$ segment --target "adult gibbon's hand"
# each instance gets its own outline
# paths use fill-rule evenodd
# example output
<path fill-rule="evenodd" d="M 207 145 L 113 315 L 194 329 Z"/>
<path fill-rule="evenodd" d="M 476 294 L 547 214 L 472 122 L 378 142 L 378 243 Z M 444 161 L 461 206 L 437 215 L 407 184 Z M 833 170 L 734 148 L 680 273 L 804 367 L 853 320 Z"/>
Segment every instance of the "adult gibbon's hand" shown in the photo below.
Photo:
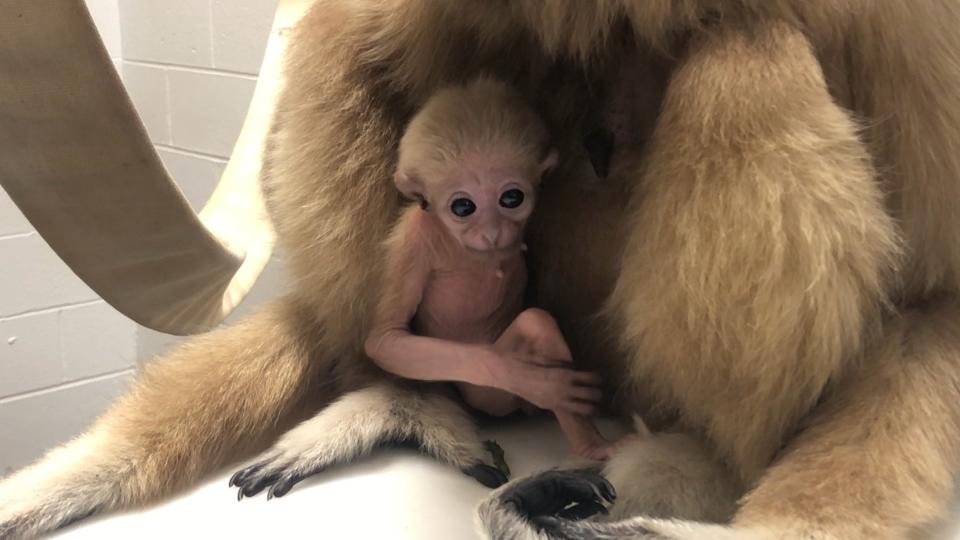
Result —
<path fill-rule="evenodd" d="M 503 502 L 512 506 L 523 517 L 536 522 L 549 518 L 558 518 L 574 520 L 584 519 L 594 515 L 607 513 L 607 507 L 615 501 L 616 493 L 612 485 L 599 472 L 589 469 L 581 470 L 549 470 L 518 481 L 504 489 L 501 496 Z"/>

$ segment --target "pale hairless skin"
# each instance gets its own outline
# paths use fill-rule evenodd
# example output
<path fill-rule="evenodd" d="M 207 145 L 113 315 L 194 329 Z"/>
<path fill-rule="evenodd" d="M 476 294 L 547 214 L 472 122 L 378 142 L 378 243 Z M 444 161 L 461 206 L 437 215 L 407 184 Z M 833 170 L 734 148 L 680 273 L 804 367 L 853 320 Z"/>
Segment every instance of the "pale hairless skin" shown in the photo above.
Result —
<path fill-rule="evenodd" d="M 404 192 L 425 201 L 424 208 L 411 206 L 402 216 L 389 245 L 386 292 L 378 308 L 374 328 L 366 342 L 366 353 L 382 368 L 399 376 L 422 381 L 454 381 L 467 404 L 494 416 L 507 415 L 529 404 L 553 411 L 575 455 L 592 459 L 607 459 L 614 448 L 585 417 L 595 412 L 596 403 L 602 399 L 599 376 L 574 369 L 569 349 L 552 316 L 540 309 L 523 309 L 522 301 L 527 279 L 522 232 L 534 204 L 536 183 L 524 180 L 524 175 L 498 170 L 478 159 L 464 158 L 457 179 L 412 193 L 404 188 L 407 181 L 400 173 L 395 181 Z M 540 166 L 536 182 L 556 159 L 552 153 Z M 441 201 L 429 207 L 426 201 Z"/>

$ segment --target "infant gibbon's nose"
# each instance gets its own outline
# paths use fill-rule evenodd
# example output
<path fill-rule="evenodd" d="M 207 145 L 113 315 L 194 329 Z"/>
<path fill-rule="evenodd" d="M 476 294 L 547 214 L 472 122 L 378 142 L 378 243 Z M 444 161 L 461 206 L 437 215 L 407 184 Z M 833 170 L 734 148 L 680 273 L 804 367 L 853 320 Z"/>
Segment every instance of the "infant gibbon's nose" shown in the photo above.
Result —
<path fill-rule="evenodd" d="M 490 248 L 497 248 L 497 241 L 500 235 L 499 229 L 493 229 L 486 231 L 482 232 L 481 235 L 484 240 Z"/>

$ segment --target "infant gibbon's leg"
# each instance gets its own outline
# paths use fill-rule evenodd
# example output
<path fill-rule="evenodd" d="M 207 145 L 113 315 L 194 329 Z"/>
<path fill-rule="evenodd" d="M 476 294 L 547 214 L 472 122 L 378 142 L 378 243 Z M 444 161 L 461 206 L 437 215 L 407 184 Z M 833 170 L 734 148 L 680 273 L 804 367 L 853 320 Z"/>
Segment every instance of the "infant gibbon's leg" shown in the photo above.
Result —
<path fill-rule="evenodd" d="M 496 388 L 479 386 L 467 383 L 457 383 L 456 385 L 465 402 L 471 407 L 489 415 L 497 417 L 507 416 L 519 410 L 524 402 L 521 398 L 510 393 Z"/>
<path fill-rule="evenodd" d="M 236 473 L 229 483 L 239 488 L 238 498 L 255 495 L 268 488 L 268 498 L 283 496 L 297 483 L 334 465 L 348 463 L 368 454 L 376 447 L 398 443 L 415 445 L 424 453 L 458 468 L 488 487 L 499 486 L 508 480 L 500 471 L 484 463 L 485 452 L 470 416 L 455 402 L 439 392 L 416 390 L 385 383 L 349 393 L 284 435 L 275 445 L 252 464 Z"/>
<path fill-rule="evenodd" d="M 495 347 L 510 350 L 516 350 L 538 354 L 555 361 L 568 363 L 572 361 L 572 355 L 553 317 L 544 310 L 532 308 L 523 311 L 505 331 L 497 341 Z M 590 459 L 607 459 L 616 446 L 603 438 L 589 419 L 584 416 L 555 411 L 558 422 L 575 455 Z M 601 396 L 593 395 L 584 401 L 597 402 Z M 599 390 L 585 389 L 584 391 L 599 394 Z"/>

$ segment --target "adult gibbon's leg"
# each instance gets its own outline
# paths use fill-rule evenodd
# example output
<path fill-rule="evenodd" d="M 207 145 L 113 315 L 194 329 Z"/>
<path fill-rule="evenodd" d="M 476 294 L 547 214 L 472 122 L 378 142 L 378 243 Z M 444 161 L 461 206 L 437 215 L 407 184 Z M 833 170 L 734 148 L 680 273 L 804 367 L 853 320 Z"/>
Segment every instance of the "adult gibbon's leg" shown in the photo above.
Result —
<path fill-rule="evenodd" d="M 793 441 L 745 499 L 730 528 L 671 520 L 655 520 L 644 517 L 607 524 L 544 517 L 546 504 L 537 499 L 547 478 L 534 478 L 503 487 L 497 520 L 486 523 L 509 523 L 516 534 L 501 535 L 496 538 L 553 538 L 588 539 L 613 538 L 693 540 L 715 539 L 810 540 L 898 540 L 942 518 L 953 493 L 960 454 L 960 412 L 955 401 L 960 382 L 960 303 L 953 295 L 910 310 L 888 324 L 883 338 L 866 352 L 864 362 L 843 381 L 816 412 L 806 430 Z M 550 507 L 591 499 L 592 492 L 602 492 L 602 481 L 579 472 L 570 472 L 561 487 L 565 497 L 550 499 Z M 528 516 L 546 530 L 539 534 L 520 521 L 507 502 L 530 500 L 540 516 Z"/>
<path fill-rule="evenodd" d="M 260 448 L 309 406 L 332 398 L 334 387 L 310 382 L 324 380 L 332 359 L 312 347 L 318 330 L 303 307 L 291 299 L 285 299 L 236 324 L 193 339 L 146 366 L 131 389 L 102 416 L 87 433 L 49 453 L 44 459 L 0 482 L 0 538 L 5 540 L 39 535 L 95 513 L 147 503 L 186 486 L 243 453 Z"/>
<path fill-rule="evenodd" d="M 504 60 L 494 49 L 495 41 L 480 46 L 474 32 L 461 25 L 458 3 L 412 1 L 384 3 L 334 0 L 315 4 L 291 35 L 287 79 L 272 131 L 264 181 L 265 195 L 299 293 L 322 323 L 321 347 L 345 358 L 336 368 L 349 370 L 352 362 L 373 365 L 359 354 L 370 327 L 368 317 L 380 292 L 384 240 L 398 215 L 400 197 L 392 184 L 398 140 L 409 117 L 439 84 L 460 79 Z M 471 419 L 453 402 L 438 394 L 417 395 L 408 387 L 380 386 L 351 394 L 295 429 L 252 467 L 234 477 L 244 494 L 253 494 L 271 485 L 274 496 L 285 493 L 296 481 L 331 464 L 367 452 L 375 444 L 397 436 L 416 438 L 426 452 L 464 470 L 485 484 L 498 485 L 505 480 L 479 462 L 481 448 Z"/>
<path fill-rule="evenodd" d="M 269 487 L 268 498 L 283 496 L 297 483 L 332 466 L 351 462 L 380 446 L 396 443 L 415 446 L 428 455 L 456 467 L 489 487 L 498 487 L 508 480 L 502 472 L 484 463 L 485 452 L 472 419 L 462 406 L 447 396 L 435 391 L 418 392 L 392 383 L 382 383 L 348 393 L 334 403 L 286 434 L 268 451 L 251 465 L 232 476 L 231 483 L 239 488 L 238 497 L 253 496 Z"/>
<path fill-rule="evenodd" d="M 621 274 L 608 314 L 621 323 L 625 346 L 632 354 L 633 377 L 650 385 L 660 399 L 679 410 L 685 423 L 700 429 L 743 486 L 755 483 L 831 382 L 849 376 L 867 338 L 879 329 L 888 273 L 892 271 L 897 250 L 895 227 L 886 212 L 867 154 L 848 115 L 833 103 L 810 45 L 800 33 L 783 24 L 767 23 L 747 31 L 719 28 L 697 40 L 670 79 L 642 184 L 635 194 L 635 212 Z M 644 517 L 609 523 L 576 521 L 550 516 L 550 509 L 590 499 L 592 492 L 603 492 L 595 479 L 572 472 L 565 482 L 534 478 L 504 487 L 480 509 L 489 534 L 498 538 L 671 538 L 676 539 L 751 538 L 778 527 L 775 510 L 759 520 L 732 527 L 690 521 L 653 519 L 649 515 L 677 517 L 710 509 L 662 509 L 671 500 L 684 501 L 672 489 L 690 489 L 689 482 L 654 475 L 632 477 L 630 490 L 665 496 L 648 498 L 649 511 L 633 505 Z"/>
<path fill-rule="evenodd" d="M 954 489 L 954 483 L 960 462 L 960 407 L 956 404 L 960 383 L 960 304 L 954 296 L 908 311 L 890 323 L 880 344 L 869 352 L 865 361 L 833 394 L 814 415 L 810 427 L 791 443 L 780 460 L 767 472 L 756 489 L 748 495 L 734 523 L 748 529 L 779 527 L 795 534 L 786 538 L 800 537 L 821 540 L 905 539 L 911 531 L 943 518 Z"/>

